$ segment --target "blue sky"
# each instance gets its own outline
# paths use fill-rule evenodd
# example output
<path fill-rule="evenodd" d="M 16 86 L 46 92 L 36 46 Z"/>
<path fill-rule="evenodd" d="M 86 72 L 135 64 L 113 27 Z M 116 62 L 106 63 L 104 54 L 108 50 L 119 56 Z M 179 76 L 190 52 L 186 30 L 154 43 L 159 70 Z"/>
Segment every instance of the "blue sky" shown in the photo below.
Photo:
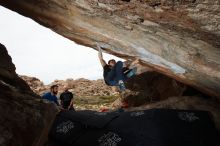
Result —
<path fill-rule="evenodd" d="M 12 58 L 13 62 L 16 66 L 16 73 L 23 75 L 34 76 L 42 80 L 46 85 L 56 79 L 64 79 L 71 78 L 75 79 L 79 78 L 96 79 L 102 78 L 102 68 L 99 62 L 97 55 L 97 51 L 90 48 L 78 45 L 71 41 L 59 35 L 49 29 L 42 26 L 30 19 L 22 16 L 17 13 L 0 6 L 0 43 L 6 46 L 7 49 Z M 121 60 L 118 58 L 107 54 L 103 54 L 106 60 L 113 58 L 117 60 Z"/>

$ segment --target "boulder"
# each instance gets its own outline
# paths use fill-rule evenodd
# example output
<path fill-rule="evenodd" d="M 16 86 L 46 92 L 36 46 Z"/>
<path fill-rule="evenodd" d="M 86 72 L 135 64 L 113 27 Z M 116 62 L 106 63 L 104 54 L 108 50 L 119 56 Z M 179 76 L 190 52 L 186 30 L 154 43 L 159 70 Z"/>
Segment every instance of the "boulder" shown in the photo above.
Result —
<path fill-rule="evenodd" d="M 50 103 L 44 103 L 38 95 L 31 91 L 29 87 L 15 72 L 15 67 L 5 47 L 1 43 L 0 45 L 0 93 L 1 91 L 0 98 L 0 143 L 1 146 L 42 146 L 47 139 L 47 134 L 51 124 L 54 118 L 58 111 L 55 105 Z"/>
<path fill-rule="evenodd" d="M 220 7 L 219 0 L 202 0 L 198 1 L 192 0 L 182 1 L 168 0 L 149 0 L 145 1 L 141 0 L 115 0 L 111 1 L 105 0 L 39 0 L 21 0 L 17 1 L 11 0 L 1 0 L 0 5 L 6 7 L 32 19 L 58 33 L 82 45 L 88 46 L 96 49 L 96 42 L 98 42 L 106 52 L 128 60 L 133 60 L 138 57 L 141 61 L 142 65 L 150 67 L 156 71 L 166 75 L 188 85 L 192 86 L 205 93 L 218 98 L 220 97 L 220 41 Z"/>
<path fill-rule="evenodd" d="M 131 78 L 126 82 L 126 87 L 129 89 L 124 92 L 122 92 L 121 96 L 122 100 L 126 101 L 130 106 L 138 106 L 143 104 L 155 102 L 167 99 L 168 97 L 177 96 L 182 96 L 187 89 L 192 88 L 179 82 L 162 74 L 160 74 L 156 72 L 150 71 L 152 72 L 146 72 Z"/>

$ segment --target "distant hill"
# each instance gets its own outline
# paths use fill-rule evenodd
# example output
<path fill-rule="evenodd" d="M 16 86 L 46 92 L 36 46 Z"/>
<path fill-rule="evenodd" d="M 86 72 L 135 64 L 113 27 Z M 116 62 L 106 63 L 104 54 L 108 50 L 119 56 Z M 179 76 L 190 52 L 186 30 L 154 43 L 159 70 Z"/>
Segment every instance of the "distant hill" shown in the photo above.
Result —
<path fill-rule="evenodd" d="M 24 75 L 20 75 L 20 76 L 23 80 L 27 82 L 27 83 L 34 92 L 40 95 L 50 90 L 50 86 L 56 84 L 59 86 L 59 95 L 62 91 L 63 92 L 65 86 L 69 87 L 69 91 L 73 92 L 75 96 L 79 97 L 86 96 L 111 96 L 117 94 L 116 90 L 106 85 L 105 84 L 103 79 L 94 80 L 90 80 L 82 78 L 74 80 L 75 79 L 57 80 L 56 80 L 48 85 L 44 85 L 44 83 L 39 79 L 35 77 L 32 77 Z"/>

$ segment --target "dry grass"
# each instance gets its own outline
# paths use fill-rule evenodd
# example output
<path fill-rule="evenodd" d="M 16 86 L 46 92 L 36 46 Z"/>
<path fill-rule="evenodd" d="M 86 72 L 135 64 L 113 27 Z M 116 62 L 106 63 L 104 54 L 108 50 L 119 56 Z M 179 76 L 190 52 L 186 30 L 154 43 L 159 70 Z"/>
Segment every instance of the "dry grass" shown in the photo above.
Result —
<path fill-rule="evenodd" d="M 76 109 L 79 110 L 89 109 L 90 110 L 100 110 L 100 108 L 110 108 L 111 104 L 119 97 L 117 96 L 86 96 L 82 97 L 75 97 L 74 100 L 74 104 Z"/>

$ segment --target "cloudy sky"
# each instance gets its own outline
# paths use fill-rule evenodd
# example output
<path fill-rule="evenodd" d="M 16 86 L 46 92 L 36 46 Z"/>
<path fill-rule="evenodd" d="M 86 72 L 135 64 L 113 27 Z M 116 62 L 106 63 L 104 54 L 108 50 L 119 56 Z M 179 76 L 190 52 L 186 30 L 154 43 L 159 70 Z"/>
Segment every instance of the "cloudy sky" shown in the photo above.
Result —
<path fill-rule="evenodd" d="M 42 26 L 30 19 L 22 16 L 14 12 L 0 6 L 0 43 L 6 46 L 7 49 L 12 58 L 13 62 L 16 66 L 16 73 L 23 75 L 34 76 L 42 80 L 46 85 L 56 79 L 64 79 L 71 78 L 75 79 L 83 77 L 89 79 L 97 79 L 102 78 L 102 68 L 99 62 L 97 55 L 97 51 L 90 48 L 78 45 L 71 41 L 55 33 L 49 29 Z M 107 55 L 109 54 L 104 54 L 104 58 L 107 60 L 111 58 L 120 59 L 113 56 Z"/>

